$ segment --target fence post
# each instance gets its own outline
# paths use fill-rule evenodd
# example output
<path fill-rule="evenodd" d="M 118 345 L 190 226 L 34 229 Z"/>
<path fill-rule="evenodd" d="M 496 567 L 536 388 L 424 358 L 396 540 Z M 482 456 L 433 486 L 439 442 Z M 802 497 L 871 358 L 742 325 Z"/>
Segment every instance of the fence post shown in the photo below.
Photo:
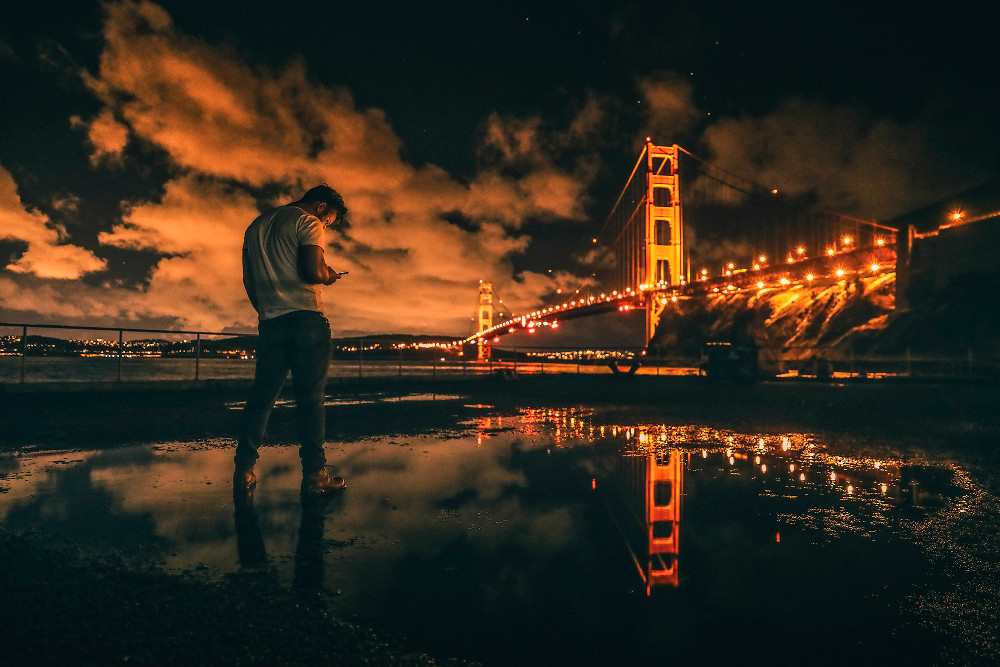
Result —
<path fill-rule="evenodd" d="M 196 356 L 195 377 L 195 381 L 200 381 L 200 363 L 201 341 L 201 335 L 199 332 L 196 336 Z"/>
<path fill-rule="evenodd" d="M 26 359 L 27 341 L 27 325 L 22 326 L 21 349 L 21 360 L 20 381 L 23 385 L 25 381 Z"/>
<path fill-rule="evenodd" d="M 123 361 L 124 357 L 123 340 L 123 330 L 119 328 L 118 351 L 119 352 L 118 359 L 118 376 L 117 381 L 122 383 L 123 375 Z M 196 374 L 197 377 L 197 371 Z"/>

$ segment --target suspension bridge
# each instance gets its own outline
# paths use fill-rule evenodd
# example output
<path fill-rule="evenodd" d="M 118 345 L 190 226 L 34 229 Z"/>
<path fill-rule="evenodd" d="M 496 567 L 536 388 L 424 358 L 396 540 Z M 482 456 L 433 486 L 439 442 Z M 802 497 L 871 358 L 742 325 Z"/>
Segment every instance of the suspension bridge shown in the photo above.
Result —
<path fill-rule="evenodd" d="M 654 336 L 662 314 L 674 302 L 712 293 L 771 288 L 829 278 L 851 278 L 858 274 L 894 270 L 896 255 L 896 229 L 867 220 L 819 208 L 804 197 L 790 197 L 718 167 L 676 145 L 660 146 L 648 139 L 601 229 L 592 238 L 586 261 L 594 278 L 567 300 L 556 300 L 519 315 L 503 313 L 491 282 L 480 282 L 475 332 L 463 342 L 477 344 L 479 359 L 489 358 L 489 347 L 506 334 L 557 326 L 560 321 L 610 312 L 645 311 L 644 339 L 647 346 Z"/>

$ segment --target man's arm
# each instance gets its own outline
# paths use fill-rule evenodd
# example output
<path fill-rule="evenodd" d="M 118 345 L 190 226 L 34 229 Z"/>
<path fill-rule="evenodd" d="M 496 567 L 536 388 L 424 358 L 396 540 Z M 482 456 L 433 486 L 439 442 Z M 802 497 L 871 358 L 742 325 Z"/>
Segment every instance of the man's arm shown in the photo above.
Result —
<path fill-rule="evenodd" d="M 248 298 L 255 309 L 259 312 L 257 294 L 251 266 L 246 248 L 244 247 L 242 254 L 243 274 L 243 282 Z"/>
<path fill-rule="evenodd" d="M 298 255 L 298 267 L 300 278 L 307 283 L 329 285 L 339 279 L 339 274 L 325 263 L 323 247 L 313 245 L 304 245 L 299 248 Z"/>

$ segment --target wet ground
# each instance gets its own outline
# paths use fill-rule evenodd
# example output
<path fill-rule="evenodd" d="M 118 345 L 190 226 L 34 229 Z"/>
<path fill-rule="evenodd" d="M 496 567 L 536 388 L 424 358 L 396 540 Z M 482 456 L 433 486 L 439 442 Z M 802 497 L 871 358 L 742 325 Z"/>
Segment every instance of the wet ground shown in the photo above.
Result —
<path fill-rule="evenodd" d="M 435 664 L 450 659 L 488 664 L 791 663 L 995 664 L 999 660 L 1000 516 L 995 388 L 970 386 L 777 384 L 752 386 L 708 385 L 694 377 L 615 383 L 543 379 L 447 386 L 378 388 L 330 396 L 328 457 L 350 484 L 346 492 L 320 503 L 301 499 L 291 407 L 279 404 L 252 496 L 233 495 L 231 426 L 239 405 L 239 391 L 51 396 L 9 396 L 0 466 L 0 547 L 17 604 L 4 611 L 3 626 L 26 656 L 61 659 L 52 649 L 68 631 L 99 660 L 159 663 L 200 655 L 203 662 L 310 662 L 324 659 L 324 646 L 340 646 L 335 664 Z M 87 630 L 69 628 L 59 600 L 76 611 L 68 615 Z"/>

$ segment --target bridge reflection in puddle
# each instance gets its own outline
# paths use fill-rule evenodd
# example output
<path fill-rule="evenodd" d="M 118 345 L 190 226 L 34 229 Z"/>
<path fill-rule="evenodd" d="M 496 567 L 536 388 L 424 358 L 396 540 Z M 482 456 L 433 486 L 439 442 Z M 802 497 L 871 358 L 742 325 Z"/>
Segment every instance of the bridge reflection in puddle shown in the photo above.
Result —
<path fill-rule="evenodd" d="M 590 410 L 528 410 L 500 417 L 486 406 L 466 406 L 488 415 L 435 433 L 327 445 L 331 461 L 349 481 L 348 490 L 317 511 L 300 503 L 297 450 L 283 445 L 264 449 L 258 469 L 260 480 L 251 503 L 234 508 L 231 486 L 231 442 L 186 442 L 101 451 L 33 454 L 5 460 L 0 470 L 0 519 L 8 529 L 25 529 L 91 553 L 116 553 L 132 564 L 154 562 L 173 572 L 196 572 L 208 578 L 267 575 L 288 586 L 304 579 L 330 592 L 335 614 L 410 636 L 422 648 L 438 655 L 462 655 L 502 664 L 551 664 L 554 657 L 581 665 L 654 659 L 663 649 L 690 661 L 725 652 L 705 645 L 723 628 L 730 637 L 750 639 L 750 624 L 781 623 L 787 646 L 813 647 L 818 629 L 858 645 L 893 631 L 900 622 L 904 598 L 928 574 L 928 556 L 907 531 L 906 521 L 966 498 L 963 472 L 954 468 L 905 465 L 897 459 L 831 453 L 811 434 L 751 434 L 688 426 L 609 424 L 610 415 Z"/>

